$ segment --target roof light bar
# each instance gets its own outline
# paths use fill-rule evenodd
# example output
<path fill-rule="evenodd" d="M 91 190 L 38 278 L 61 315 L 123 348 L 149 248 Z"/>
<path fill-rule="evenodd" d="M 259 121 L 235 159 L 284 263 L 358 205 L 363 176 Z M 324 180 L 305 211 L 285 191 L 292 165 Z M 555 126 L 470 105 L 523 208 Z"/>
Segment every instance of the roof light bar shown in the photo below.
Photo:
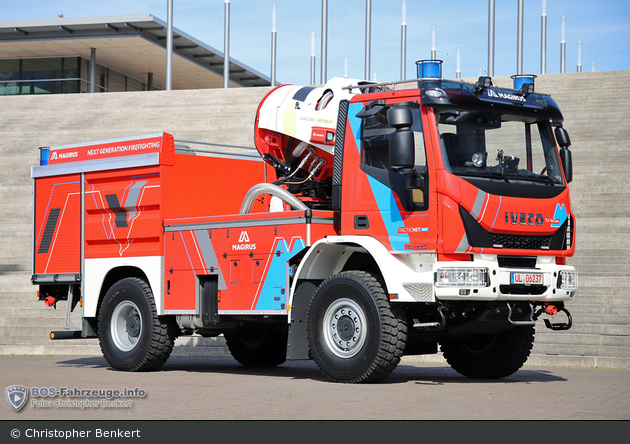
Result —
<path fill-rule="evenodd" d="M 442 79 L 442 60 L 420 60 L 416 61 L 417 69 L 417 74 L 419 81 L 418 83 L 419 87 L 422 82 L 434 82 Z"/>
<path fill-rule="evenodd" d="M 526 74 L 522 74 L 520 75 L 516 75 L 510 76 L 513 80 L 514 85 L 513 86 L 514 89 L 522 91 L 523 95 L 526 97 L 534 92 L 534 80 L 536 77 L 536 75 Z"/>

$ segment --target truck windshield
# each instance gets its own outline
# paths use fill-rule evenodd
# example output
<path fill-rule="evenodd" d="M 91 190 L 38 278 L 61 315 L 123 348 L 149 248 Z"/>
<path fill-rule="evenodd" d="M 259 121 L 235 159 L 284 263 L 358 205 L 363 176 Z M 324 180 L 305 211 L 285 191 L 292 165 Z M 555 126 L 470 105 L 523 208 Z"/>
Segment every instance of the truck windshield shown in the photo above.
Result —
<path fill-rule="evenodd" d="M 529 118 L 519 118 L 519 116 L 460 110 L 442 110 L 437 113 L 438 128 L 445 167 L 448 171 L 465 179 L 480 178 L 523 185 L 528 183 L 552 187 L 564 185 L 563 178 L 549 120 L 535 121 Z"/>

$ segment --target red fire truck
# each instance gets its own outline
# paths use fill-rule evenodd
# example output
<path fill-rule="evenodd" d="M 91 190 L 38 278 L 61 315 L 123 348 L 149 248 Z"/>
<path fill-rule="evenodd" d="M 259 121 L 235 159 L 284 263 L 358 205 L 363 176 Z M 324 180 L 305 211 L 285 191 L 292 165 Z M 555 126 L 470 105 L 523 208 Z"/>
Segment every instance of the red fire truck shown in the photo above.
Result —
<path fill-rule="evenodd" d="M 223 335 L 233 358 L 247 366 L 276 366 L 288 360 L 314 360 L 328 379 L 341 382 L 374 382 L 391 374 L 403 356 L 441 352 L 453 369 L 470 378 L 501 378 L 516 372 L 526 361 L 533 345 L 535 321 L 542 316 L 548 329 L 569 329 L 573 321 L 565 305 L 577 292 L 577 273 L 565 260 L 575 252 L 575 221 L 571 210 L 568 184 L 572 178 L 570 144 L 557 103 L 547 95 L 534 92 L 533 78 L 516 77 L 514 88 L 499 88 L 486 76 L 472 84 L 425 75 L 411 83 L 380 84 L 335 78 L 322 87 L 283 85 L 272 90 L 259 105 L 255 118 L 254 137 L 258 155 L 208 152 L 178 145 L 170 134 L 162 133 L 41 149 L 40 165 L 32 168 L 34 183 L 33 283 L 39 286 L 39 298 L 49 306 L 67 300 L 66 321 L 74 310 L 80 310 L 81 326 L 51 333 L 52 339 L 98 337 L 105 358 L 114 369 L 130 371 L 155 370 L 167 361 L 177 336 L 197 334 L 208 338 Z"/>

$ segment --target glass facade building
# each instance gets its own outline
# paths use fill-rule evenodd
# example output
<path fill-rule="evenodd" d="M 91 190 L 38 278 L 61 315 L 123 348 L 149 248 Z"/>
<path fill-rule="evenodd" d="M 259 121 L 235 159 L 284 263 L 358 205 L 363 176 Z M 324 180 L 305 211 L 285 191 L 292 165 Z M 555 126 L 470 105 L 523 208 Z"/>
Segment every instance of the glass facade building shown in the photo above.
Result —
<path fill-rule="evenodd" d="M 90 89 L 90 60 L 79 56 L 70 57 L 28 58 L 12 59 L 0 59 L 0 95 L 50 94 L 69 93 L 88 93 Z M 139 80 L 97 63 L 95 79 L 95 92 L 147 91 L 149 87 L 148 82 Z M 159 89 L 152 86 L 152 90 Z"/>

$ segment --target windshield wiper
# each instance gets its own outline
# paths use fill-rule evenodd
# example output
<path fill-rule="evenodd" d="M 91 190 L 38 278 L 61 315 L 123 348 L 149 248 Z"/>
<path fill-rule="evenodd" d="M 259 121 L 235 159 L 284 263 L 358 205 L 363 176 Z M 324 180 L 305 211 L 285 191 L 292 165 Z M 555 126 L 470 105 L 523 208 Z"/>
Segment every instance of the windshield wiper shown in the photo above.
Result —
<path fill-rule="evenodd" d="M 510 182 L 504 173 L 495 172 L 487 171 L 459 171 L 453 174 L 465 176 L 471 176 L 488 178 L 504 180 L 506 183 L 510 183 Z"/>
<path fill-rule="evenodd" d="M 543 182 L 548 183 L 552 186 L 555 186 L 556 184 L 550 176 L 536 174 L 534 173 L 524 175 L 517 173 L 513 173 L 509 172 L 505 174 L 509 174 L 513 176 L 518 176 L 518 179 L 531 181 L 538 182 Z"/>

